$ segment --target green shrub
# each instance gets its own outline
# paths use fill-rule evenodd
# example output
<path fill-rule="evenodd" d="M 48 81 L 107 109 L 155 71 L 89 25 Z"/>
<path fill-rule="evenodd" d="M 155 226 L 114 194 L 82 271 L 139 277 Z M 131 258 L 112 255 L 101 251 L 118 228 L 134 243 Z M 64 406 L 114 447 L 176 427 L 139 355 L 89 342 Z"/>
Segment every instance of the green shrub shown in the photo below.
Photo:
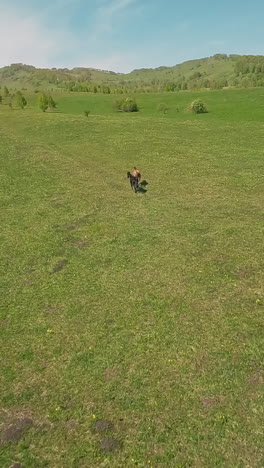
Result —
<path fill-rule="evenodd" d="M 122 110 L 125 112 L 138 112 L 139 110 L 138 106 L 134 99 L 133 99 L 129 97 L 125 99 L 122 106 Z"/>
<path fill-rule="evenodd" d="M 25 109 L 24 108 L 27 104 L 26 98 L 23 95 L 19 90 L 16 94 L 16 103 L 21 109 Z"/>
<path fill-rule="evenodd" d="M 195 114 L 199 114 L 206 113 L 208 112 L 204 103 L 199 99 L 198 99 L 194 101 L 193 101 L 190 106 L 190 112 L 194 113 Z"/>
<path fill-rule="evenodd" d="M 52 95 L 48 95 L 48 108 L 52 110 L 55 109 L 57 105 L 51 96 Z"/>
<path fill-rule="evenodd" d="M 127 97 L 127 98 L 123 100 L 119 100 L 115 101 L 114 105 L 114 109 L 119 111 L 128 112 L 138 112 L 139 110 L 139 108 L 136 102 L 133 98 Z"/>
<path fill-rule="evenodd" d="M 38 104 L 40 109 L 44 112 L 48 109 L 52 109 L 51 110 L 56 108 L 56 104 L 51 96 L 44 93 L 44 92 L 40 92 L 38 98 Z"/>
<path fill-rule="evenodd" d="M 47 95 L 43 92 L 40 92 L 38 98 L 38 104 L 40 109 L 44 112 L 48 109 L 48 99 Z"/>
<path fill-rule="evenodd" d="M 9 95 L 9 91 L 7 87 L 5 85 L 3 89 L 4 97 L 10 96 Z"/>

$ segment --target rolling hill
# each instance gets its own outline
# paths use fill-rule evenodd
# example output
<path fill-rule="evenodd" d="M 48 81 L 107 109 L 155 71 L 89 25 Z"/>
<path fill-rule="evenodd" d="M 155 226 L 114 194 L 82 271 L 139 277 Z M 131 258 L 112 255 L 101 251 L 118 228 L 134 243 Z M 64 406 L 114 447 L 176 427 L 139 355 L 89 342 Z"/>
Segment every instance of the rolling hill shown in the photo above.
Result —
<path fill-rule="evenodd" d="M 195 89 L 221 89 L 225 87 L 259 87 L 264 86 L 264 56 L 246 56 L 217 54 L 211 57 L 188 61 L 171 67 L 164 66 L 153 69 L 137 69 L 127 74 L 118 73 L 90 68 L 58 69 L 40 69 L 33 66 L 21 64 L 13 64 L 0 69 L 0 87 L 7 86 L 14 90 L 20 89 L 37 90 L 41 89 L 74 91 L 81 92 L 102 92 L 106 93 L 117 92 L 125 92 L 129 89 L 135 91 L 169 91 Z"/>

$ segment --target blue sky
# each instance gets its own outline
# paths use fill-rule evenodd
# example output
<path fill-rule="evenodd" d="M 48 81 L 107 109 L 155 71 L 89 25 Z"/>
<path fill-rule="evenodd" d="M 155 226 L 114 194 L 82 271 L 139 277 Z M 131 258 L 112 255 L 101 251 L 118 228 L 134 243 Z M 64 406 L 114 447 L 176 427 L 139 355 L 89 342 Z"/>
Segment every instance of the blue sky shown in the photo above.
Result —
<path fill-rule="evenodd" d="M 12 63 L 20 62 L 42 67 L 66 67 L 71 68 L 77 66 L 92 67 L 122 72 L 127 72 L 133 69 L 145 67 L 171 66 L 186 60 L 208 56 L 218 53 L 257 54 L 264 54 L 264 0 L 221 0 L 215 3 L 211 0 L 169 0 L 165 1 L 159 0 L 0 0 L 1 23 L 0 34 L 0 67 Z"/>

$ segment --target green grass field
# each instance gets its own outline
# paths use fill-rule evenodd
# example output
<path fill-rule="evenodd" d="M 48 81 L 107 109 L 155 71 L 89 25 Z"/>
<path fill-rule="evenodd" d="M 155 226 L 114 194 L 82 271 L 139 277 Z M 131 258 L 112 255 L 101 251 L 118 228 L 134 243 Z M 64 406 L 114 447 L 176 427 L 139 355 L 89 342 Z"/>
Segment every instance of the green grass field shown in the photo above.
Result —
<path fill-rule="evenodd" d="M 262 468 L 264 464 L 263 437 L 263 349 L 264 261 L 263 252 L 264 90 L 250 90 L 137 96 L 141 111 L 135 114 L 114 113 L 112 109 L 113 96 L 58 95 L 58 113 L 41 113 L 35 105 L 36 96 L 29 97 L 29 107 L 23 111 L 0 105 L 1 207 L 1 288 L 0 467 L 7 468 L 16 461 L 24 468 L 133 468 L 206 468 Z M 145 193 L 133 194 L 125 175 L 136 164 L 148 184 Z M 195 96 L 201 96 L 208 106 L 209 114 L 195 116 L 186 113 L 186 108 Z M 161 101 L 170 107 L 167 115 L 158 114 L 157 107 Z M 111 422 L 104 431 L 100 419 Z M 88 119 L 82 113 L 91 109 Z"/>

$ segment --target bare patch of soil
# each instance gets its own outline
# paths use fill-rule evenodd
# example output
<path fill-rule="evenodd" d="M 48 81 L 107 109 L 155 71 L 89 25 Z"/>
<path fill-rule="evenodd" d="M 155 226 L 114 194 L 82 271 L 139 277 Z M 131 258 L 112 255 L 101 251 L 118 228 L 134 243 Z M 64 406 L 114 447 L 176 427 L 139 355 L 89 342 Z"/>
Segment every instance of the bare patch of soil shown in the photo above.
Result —
<path fill-rule="evenodd" d="M 119 369 L 115 368 L 107 368 L 104 373 L 105 377 L 106 380 L 110 381 L 116 379 L 119 375 L 120 372 Z"/>
<path fill-rule="evenodd" d="M 27 286 L 32 286 L 34 284 L 32 279 L 27 279 L 24 281 L 24 285 Z"/>
<path fill-rule="evenodd" d="M 59 272 L 60 271 L 67 265 L 68 261 L 67 259 L 63 259 L 61 260 L 57 263 L 53 269 L 53 273 Z"/>
<path fill-rule="evenodd" d="M 242 267 L 238 269 L 236 273 L 237 277 L 242 280 L 243 279 L 247 279 L 251 277 L 253 273 L 253 271 L 251 267 Z"/>
<path fill-rule="evenodd" d="M 215 406 L 219 404 L 220 400 L 221 399 L 217 396 L 211 396 L 213 397 L 203 398 L 201 401 L 201 402 L 205 409 L 206 408 L 210 408 Z"/>
<path fill-rule="evenodd" d="M 94 430 L 99 433 L 115 429 L 113 423 L 107 420 L 103 419 L 100 420 L 96 421 L 94 425 Z"/>
<path fill-rule="evenodd" d="M 85 224 L 86 224 L 87 220 L 89 217 L 89 215 L 86 215 L 81 218 L 80 218 L 73 223 L 70 224 L 66 226 L 66 229 L 71 231 L 77 229 L 81 226 Z"/>
<path fill-rule="evenodd" d="M 111 452 L 121 448 L 121 444 L 118 440 L 111 438 L 107 438 L 102 441 L 100 445 L 100 449 L 107 452 Z"/>
<path fill-rule="evenodd" d="M 9 443 L 9 442 L 14 443 L 18 442 L 23 436 L 26 430 L 30 428 L 33 424 L 33 422 L 31 418 L 25 417 L 23 418 L 18 420 L 14 423 L 10 425 L 3 429 L 0 435 L 0 440 L 2 444 Z"/>
<path fill-rule="evenodd" d="M 75 246 L 79 248 L 87 247 L 89 245 L 88 241 L 76 241 L 72 244 Z"/>
<path fill-rule="evenodd" d="M 8 326 L 8 320 L 6 319 L 2 320 L 0 322 L 1 327 L 5 328 L 6 327 Z"/>
<path fill-rule="evenodd" d="M 74 431 L 75 431 L 79 428 L 79 424 L 78 421 L 76 421 L 72 419 L 72 420 L 67 421 L 66 424 L 66 428 L 69 432 Z"/>
<path fill-rule="evenodd" d="M 44 312 L 48 314 L 52 314 L 52 316 L 55 312 L 56 314 L 56 308 L 55 308 L 51 306 L 47 306 L 46 308 L 45 306 Z"/>
<path fill-rule="evenodd" d="M 261 385 L 264 383 L 264 379 L 262 373 L 257 371 L 252 374 L 251 375 L 249 379 L 249 385 L 253 387 Z"/>

